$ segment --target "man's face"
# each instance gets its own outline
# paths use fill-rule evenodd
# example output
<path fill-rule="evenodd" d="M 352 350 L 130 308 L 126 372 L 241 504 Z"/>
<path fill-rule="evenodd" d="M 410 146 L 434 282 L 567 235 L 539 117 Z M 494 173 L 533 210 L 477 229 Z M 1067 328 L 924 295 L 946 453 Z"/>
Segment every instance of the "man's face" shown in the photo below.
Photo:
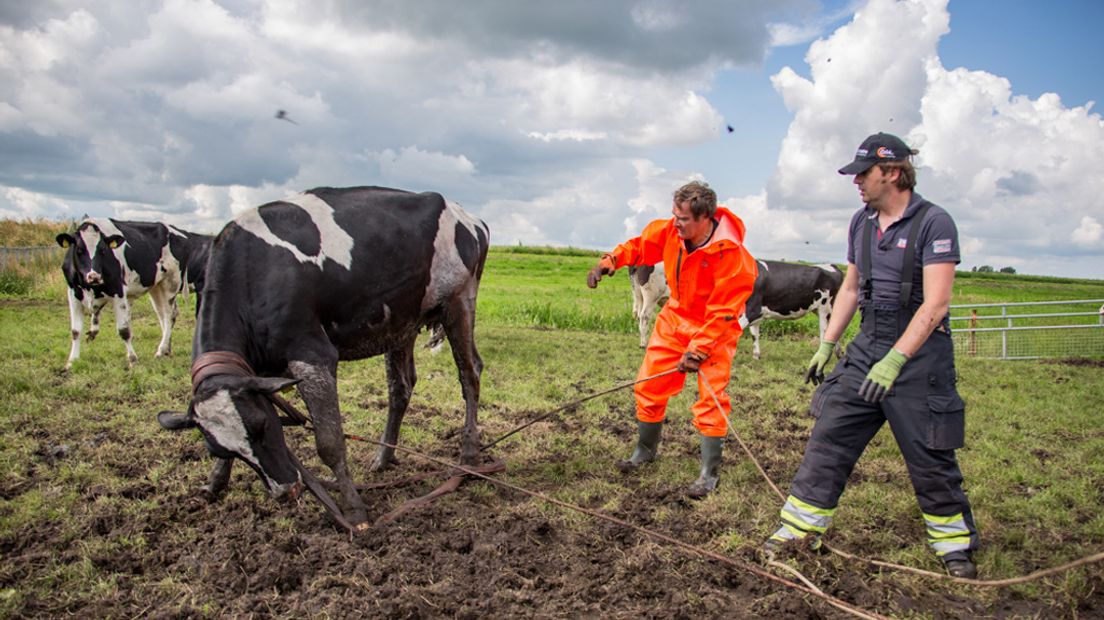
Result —
<path fill-rule="evenodd" d="M 702 243 L 712 229 L 712 219 L 704 215 L 700 218 L 695 218 L 689 207 L 689 202 L 674 203 L 672 212 L 674 217 L 674 225 L 680 237 L 685 240 L 689 240 L 693 243 Z"/>
<path fill-rule="evenodd" d="M 900 171 L 892 171 L 888 174 L 884 173 L 879 165 L 874 165 L 865 172 L 855 175 L 853 183 L 857 184 L 862 201 L 873 208 L 877 209 L 891 193 L 895 188 L 896 178 Z"/>

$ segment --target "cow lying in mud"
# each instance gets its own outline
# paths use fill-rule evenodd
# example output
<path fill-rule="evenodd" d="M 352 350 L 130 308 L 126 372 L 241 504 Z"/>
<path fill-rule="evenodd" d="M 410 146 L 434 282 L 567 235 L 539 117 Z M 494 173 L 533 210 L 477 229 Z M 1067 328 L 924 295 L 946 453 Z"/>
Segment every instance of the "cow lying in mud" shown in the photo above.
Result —
<path fill-rule="evenodd" d="M 335 475 L 348 521 L 360 525 L 368 520 L 365 507 L 348 472 L 336 380 L 338 361 L 386 355 L 390 410 L 381 442 L 394 445 L 416 380 L 413 351 L 421 327 L 443 327 L 458 368 L 466 410 L 460 462 L 474 465 L 478 455 L 477 411 L 482 363 L 474 342 L 476 295 L 489 245 L 488 227 L 436 193 L 417 194 L 385 188 L 352 188 L 320 188 L 243 213 L 230 222 L 215 239 L 209 260 L 207 290 L 197 323 L 193 349 L 193 399 L 186 413 L 161 412 L 157 420 L 169 430 L 199 426 L 216 461 L 206 490 L 216 495 L 227 486 L 233 457 L 253 467 L 272 496 L 297 495 L 305 479 L 285 443 L 280 420 L 268 396 L 295 383 L 312 417 L 318 454 Z M 370 468 L 375 472 L 394 462 L 394 448 L 381 445 Z"/>
<path fill-rule="evenodd" d="M 156 352 L 157 357 L 171 355 L 171 332 L 178 314 L 177 297 L 187 286 L 195 289 L 197 310 L 201 299 L 206 262 L 212 237 L 188 232 L 161 223 L 84 219 L 72 234 L 62 233 L 56 236 L 57 244 L 66 249 L 62 269 L 68 288 L 72 343 L 69 357 L 64 369 L 68 371 L 79 357 L 83 315 L 87 311 L 91 316 L 87 339 L 92 341 L 99 332 L 99 315 L 109 301 L 113 304 L 117 330 L 126 347 L 128 364 L 136 363 L 137 356 L 131 343 L 131 301 L 148 292 L 162 331 L 162 337 Z"/>

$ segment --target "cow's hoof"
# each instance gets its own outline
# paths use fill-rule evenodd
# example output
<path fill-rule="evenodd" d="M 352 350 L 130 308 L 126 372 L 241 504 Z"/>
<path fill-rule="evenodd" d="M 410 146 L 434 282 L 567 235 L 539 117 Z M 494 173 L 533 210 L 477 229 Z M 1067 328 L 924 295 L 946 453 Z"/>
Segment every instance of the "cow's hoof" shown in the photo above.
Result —
<path fill-rule="evenodd" d="M 363 507 L 359 508 L 354 508 L 347 511 L 344 516 L 350 523 L 354 524 L 354 528 L 358 531 L 363 531 L 371 527 L 371 522 L 369 522 L 367 512 Z"/>
<path fill-rule="evenodd" d="M 86 340 L 87 342 L 91 342 L 95 340 L 95 339 L 98 334 L 98 332 L 87 332 L 86 335 Z"/>
<path fill-rule="evenodd" d="M 377 455 L 367 469 L 371 472 L 382 472 L 398 465 L 400 463 L 394 455 L 385 456 Z"/>
<path fill-rule="evenodd" d="M 474 467 L 480 464 L 480 454 L 478 450 L 468 451 L 461 450 L 460 464 L 467 467 Z"/>
<path fill-rule="evenodd" d="M 201 486 L 197 490 L 197 494 L 209 503 L 215 503 L 222 497 L 222 489 L 215 489 L 210 484 Z"/>

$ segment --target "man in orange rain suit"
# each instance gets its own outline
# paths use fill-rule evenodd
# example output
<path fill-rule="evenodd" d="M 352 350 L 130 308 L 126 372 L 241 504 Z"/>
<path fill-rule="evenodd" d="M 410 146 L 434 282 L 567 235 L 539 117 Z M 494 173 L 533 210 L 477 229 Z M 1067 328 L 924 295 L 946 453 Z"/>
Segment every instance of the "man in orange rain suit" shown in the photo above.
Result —
<path fill-rule="evenodd" d="M 699 398 L 692 407 L 694 425 L 701 435 L 701 475 L 686 491 L 692 498 L 703 498 L 716 488 L 731 401 L 724 390 L 729 382 L 731 365 L 742 330 L 741 319 L 757 275 L 756 262 L 744 246 L 745 225 L 727 208 L 717 206 L 716 193 L 703 182 L 689 182 L 674 193 L 672 219 L 652 221 L 638 237 L 626 241 L 601 258 L 588 275 L 588 287 L 595 288 L 603 275 L 611 275 L 618 267 L 663 264 L 671 296 L 660 312 L 637 378 L 643 378 L 678 367 L 679 372 L 636 384 L 635 390 L 638 424 L 638 442 L 629 460 L 619 463 L 622 471 L 630 471 L 656 459 L 662 426 L 668 400 L 683 389 L 687 372 L 698 373 Z M 706 382 L 724 409 L 718 410 Z"/>

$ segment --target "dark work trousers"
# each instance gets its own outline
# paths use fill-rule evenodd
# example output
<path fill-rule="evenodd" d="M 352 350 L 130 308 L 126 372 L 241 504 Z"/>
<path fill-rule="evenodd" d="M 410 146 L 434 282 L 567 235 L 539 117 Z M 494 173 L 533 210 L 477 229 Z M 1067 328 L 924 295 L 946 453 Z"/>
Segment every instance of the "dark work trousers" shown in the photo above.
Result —
<path fill-rule="evenodd" d="M 905 365 L 886 398 L 880 403 L 865 402 L 857 392 L 872 366 L 884 357 L 907 325 L 912 313 L 899 317 L 897 307 L 868 307 L 864 312 L 860 334 L 847 347 L 846 354 L 814 394 L 811 409 L 816 421 L 801 465 L 792 483 L 791 495 L 819 508 L 835 509 L 853 467 L 869 442 L 887 420 L 905 460 L 922 513 L 943 517 L 961 514 L 970 533 L 969 552 L 978 548 L 978 536 L 968 500 L 962 489 L 963 478 L 954 451 L 964 444 L 964 404 L 957 392 L 951 335 L 941 329 L 934 331 L 922 347 Z"/>

